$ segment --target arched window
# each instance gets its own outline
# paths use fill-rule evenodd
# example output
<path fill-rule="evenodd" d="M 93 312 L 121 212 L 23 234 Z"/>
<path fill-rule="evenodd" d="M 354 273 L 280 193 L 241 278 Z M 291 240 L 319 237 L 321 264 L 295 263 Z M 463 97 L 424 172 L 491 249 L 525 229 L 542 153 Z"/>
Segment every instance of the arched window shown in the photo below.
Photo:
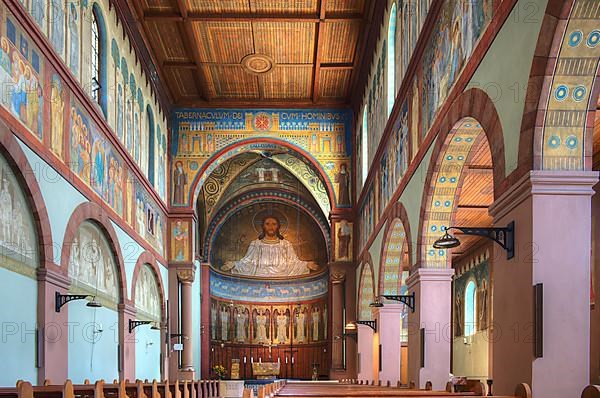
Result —
<path fill-rule="evenodd" d="M 154 163 L 155 155 L 155 135 L 154 120 L 152 111 L 149 105 L 147 107 L 148 139 L 148 167 L 147 174 L 150 184 L 154 186 L 155 167 Z"/>
<path fill-rule="evenodd" d="M 90 63 L 91 71 L 91 93 L 92 99 L 100 105 L 105 117 L 107 116 L 106 107 L 107 101 L 106 88 L 106 32 L 104 19 L 99 6 L 95 3 L 92 10 L 91 29 Z"/>
<path fill-rule="evenodd" d="M 475 282 L 472 280 L 467 283 L 465 291 L 465 306 L 464 329 L 464 336 L 471 336 L 475 334 L 476 326 L 476 287 Z"/>
<path fill-rule="evenodd" d="M 364 184 L 366 180 L 368 173 L 368 168 L 369 164 L 368 157 L 368 131 L 367 108 L 366 104 L 363 108 L 362 123 L 362 132 L 361 130 L 362 138 L 362 146 L 361 150 L 362 164 L 362 183 Z"/>
<path fill-rule="evenodd" d="M 387 117 L 391 114 L 392 109 L 394 105 L 396 95 L 395 84 L 395 54 L 396 22 L 396 3 L 394 3 L 391 8 L 388 24 L 387 53 L 388 53 L 387 62 Z"/>

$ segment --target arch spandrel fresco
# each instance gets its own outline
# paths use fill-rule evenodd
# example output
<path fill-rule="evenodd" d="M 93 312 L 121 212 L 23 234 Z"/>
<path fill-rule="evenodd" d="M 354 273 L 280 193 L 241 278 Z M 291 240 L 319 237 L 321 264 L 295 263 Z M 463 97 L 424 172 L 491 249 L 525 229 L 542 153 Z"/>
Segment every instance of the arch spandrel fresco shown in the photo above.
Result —
<path fill-rule="evenodd" d="M 162 310 L 159 286 L 153 270 L 148 264 L 144 264 L 140 270 L 135 287 L 135 306 L 139 315 L 154 321 L 160 321 L 162 316 Z"/>
<path fill-rule="evenodd" d="M 12 170 L 4 157 L 0 155 L 0 247 L 2 251 L 2 260 L 0 266 L 33 277 L 35 276 L 35 269 L 38 265 L 37 237 L 35 231 L 33 218 L 28 204 L 17 180 Z"/>
<path fill-rule="evenodd" d="M 69 274 L 72 281 L 71 290 L 84 292 L 95 296 L 100 300 L 113 305 L 119 302 L 120 296 L 119 290 L 118 269 L 109 243 L 102 230 L 91 221 L 85 221 L 79 227 L 72 241 L 68 266 Z"/>

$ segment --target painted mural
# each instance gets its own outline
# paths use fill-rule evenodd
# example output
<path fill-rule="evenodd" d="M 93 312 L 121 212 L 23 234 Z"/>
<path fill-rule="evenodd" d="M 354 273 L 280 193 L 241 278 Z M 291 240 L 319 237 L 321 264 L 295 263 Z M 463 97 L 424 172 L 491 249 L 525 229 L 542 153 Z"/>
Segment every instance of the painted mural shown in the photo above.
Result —
<path fill-rule="evenodd" d="M 352 116 L 350 111 L 297 110 L 286 110 L 196 109 L 181 109 L 174 112 L 174 125 L 171 142 L 173 159 L 172 180 L 172 204 L 176 206 L 189 206 L 192 196 L 191 187 L 204 163 L 218 151 L 247 139 L 258 138 L 269 138 L 285 141 L 309 153 L 321 165 L 334 189 L 336 202 L 339 207 L 349 207 L 352 189 L 350 181 L 351 131 L 351 120 Z"/>
<path fill-rule="evenodd" d="M 106 137 L 107 132 L 102 131 L 91 119 L 79 102 L 75 100 L 58 74 L 49 66 L 45 68 L 45 61 L 38 49 L 32 45 L 28 36 L 19 26 L 4 5 L 0 3 L 0 104 L 22 123 L 36 140 L 41 142 L 82 181 L 91 189 L 133 228 L 136 228 L 136 218 L 143 221 L 144 234 L 139 234 L 146 240 L 164 257 L 164 217 L 156 204 L 137 181 L 121 157 Z M 81 7 L 86 7 L 85 2 L 69 2 L 59 16 L 65 24 L 81 22 Z M 47 3 L 31 0 L 29 11 L 40 26 L 47 25 Z M 66 40 L 65 32 L 57 28 L 49 28 L 52 43 L 62 36 Z M 161 133 L 161 145 L 162 159 L 166 159 L 166 137 Z M 134 208 L 143 200 L 144 217 L 138 217 Z M 69 43 L 72 53 L 76 48 L 78 37 L 68 32 L 72 37 Z M 163 199 L 165 194 L 165 173 L 157 178 L 162 184 Z M 67 66 L 74 66 L 78 60 L 68 55 Z M 70 9 L 74 3 L 75 10 Z M 73 13 L 70 17 L 66 11 Z M 62 53 L 66 51 L 66 43 Z M 55 10 L 51 13 L 60 13 Z"/>
<path fill-rule="evenodd" d="M 322 300 L 310 303 L 289 305 L 270 305 L 250 304 L 234 302 L 224 302 L 214 297 L 211 301 L 211 339 L 217 341 L 226 341 L 236 344 L 258 344 L 267 345 L 290 344 L 299 345 L 326 341 L 326 303 Z"/>
<path fill-rule="evenodd" d="M 1 257 L 0 266 L 35 278 L 35 270 L 38 265 L 38 257 L 37 240 L 32 213 L 29 205 L 12 170 L 4 157 L 0 155 L 0 249 L 2 253 Z"/>
<path fill-rule="evenodd" d="M 443 104 L 462 69 L 466 61 L 470 56 L 479 38 L 492 17 L 493 9 L 493 0 L 455 1 L 446 0 L 444 4 L 425 50 L 421 65 L 421 74 L 422 78 L 421 87 L 421 127 L 424 133 L 428 130 L 439 107 Z"/>
<path fill-rule="evenodd" d="M 178 219 L 171 222 L 171 251 L 170 260 L 176 262 L 190 262 L 190 253 L 189 242 L 191 241 L 190 230 L 190 225 L 189 221 Z"/>
<path fill-rule="evenodd" d="M 84 221 L 79 227 L 71 243 L 68 267 L 69 275 L 72 281 L 71 291 L 83 291 L 103 300 L 107 300 L 113 304 L 119 302 L 119 275 L 116 261 L 107 239 L 102 230 L 91 221 Z"/>
<path fill-rule="evenodd" d="M 135 287 L 135 306 L 138 312 L 138 318 L 142 317 L 145 319 L 160 322 L 162 317 L 162 309 L 160 292 L 158 283 L 154 271 L 148 264 L 144 264 L 140 269 Z"/>
<path fill-rule="evenodd" d="M 370 320 L 372 317 L 372 313 L 370 305 L 375 299 L 375 293 L 374 288 L 372 268 L 367 264 L 363 264 L 363 268 L 359 287 L 358 312 L 358 319 L 363 320 Z"/>
<path fill-rule="evenodd" d="M 334 257 L 336 261 L 352 261 L 353 257 L 353 223 L 346 220 L 342 220 L 334 224 L 335 236 L 335 248 L 336 248 Z"/>
<path fill-rule="evenodd" d="M 211 264 L 217 269 L 237 275 L 272 278 L 307 275 L 320 269 L 320 265 L 327 264 L 327 246 L 320 227 L 315 221 L 303 212 L 299 212 L 295 207 L 277 203 L 267 203 L 263 203 L 246 206 L 229 216 L 220 228 L 211 249 Z"/>
<path fill-rule="evenodd" d="M 400 181 L 406 172 L 410 161 L 409 134 L 409 126 L 408 115 L 409 117 L 408 103 L 405 101 L 402 107 L 400 116 L 396 121 L 393 127 L 389 142 L 380 160 L 379 178 L 376 186 L 379 191 L 379 214 L 382 214 L 384 210 L 398 186 Z"/>
<path fill-rule="evenodd" d="M 366 100 L 367 114 L 367 129 L 369 133 L 367 145 L 368 149 L 368 164 L 372 164 L 374 156 L 376 152 L 384 131 L 385 126 L 388 118 L 385 86 L 385 70 L 387 51 L 386 41 L 384 40 L 376 58 L 374 69 L 372 71 L 371 79 L 368 90 L 368 95 Z"/>
<path fill-rule="evenodd" d="M 0 40 L 0 98 L 1 104 L 23 123 L 40 141 L 43 137 L 43 105 L 44 101 L 43 88 L 45 84 L 43 62 L 39 51 L 30 41 L 29 37 L 23 32 L 10 15 L 6 15 L 6 9 L 2 6 L 0 10 L 2 24 Z"/>
<path fill-rule="evenodd" d="M 378 209 L 374 186 L 372 185 L 368 189 L 360 214 L 360 247 L 364 248 L 378 220 L 378 214 L 377 216 Z M 377 181 L 378 179 L 373 180 Z"/>

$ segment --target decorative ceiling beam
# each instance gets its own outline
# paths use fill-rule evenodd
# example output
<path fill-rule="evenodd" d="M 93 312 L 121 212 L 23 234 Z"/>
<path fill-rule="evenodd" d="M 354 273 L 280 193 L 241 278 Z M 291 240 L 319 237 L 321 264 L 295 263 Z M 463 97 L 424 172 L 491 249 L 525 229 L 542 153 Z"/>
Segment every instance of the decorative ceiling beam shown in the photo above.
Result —
<path fill-rule="evenodd" d="M 179 21 L 210 22 L 210 21 L 227 22 L 251 21 L 254 22 L 308 22 L 317 23 L 322 20 L 322 13 L 316 14 L 292 14 L 288 13 L 282 14 L 246 13 L 188 13 L 184 4 L 183 6 L 186 12 L 167 12 L 145 11 L 143 15 L 145 20 L 158 22 Z M 327 21 L 346 22 L 359 21 L 363 18 L 362 14 L 356 13 L 337 13 L 327 15 Z"/>
<path fill-rule="evenodd" d="M 196 69 L 197 67 L 196 63 L 195 62 L 185 61 L 165 61 L 161 64 L 163 68 L 173 68 L 192 69 Z"/>
<path fill-rule="evenodd" d="M 288 98 L 284 100 L 278 99 L 265 99 L 258 102 L 258 98 L 252 99 L 227 99 L 219 98 L 211 99 L 209 102 L 201 98 L 191 97 L 181 97 L 177 99 L 177 105 L 183 107 L 204 107 L 208 106 L 213 107 L 230 107 L 259 108 L 263 107 L 282 108 L 304 108 L 308 107 L 321 108 L 348 108 L 347 98 L 321 100 L 315 104 L 312 100 L 302 99 L 294 99 Z"/>
<path fill-rule="evenodd" d="M 189 22 L 187 8 L 184 0 L 176 0 L 180 13 L 183 18 L 182 22 L 184 30 L 181 35 L 182 40 L 188 54 L 191 52 L 196 66 L 196 73 L 193 73 L 195 85 L 200 96 L 203 100 L 209 100 L 204 89 L 204 85 L 205 83 L 201 77 L 202 72 L 201 65 L 201 59 L 199 51 L 199 43 L 196 42 L 193 26 L 191 22 Z"/>
<path fill-rule="evenodd" d="M 350 70 L 354 68 L 354 64 L 352 63 L 321 63 L 320 66 L 321 69 L 342 70 Z"/>
<path fill-rule="evenodd" d="M 312 102 L 315 103 L 319 100 L 319 90 L 321 59 L 321 52 L 323 31 L 326 11 L 326 0 L 319 0 L 319 20 L 316 25 L 315 36 L 314 61 L 313 79 L 312 96 Z"/>

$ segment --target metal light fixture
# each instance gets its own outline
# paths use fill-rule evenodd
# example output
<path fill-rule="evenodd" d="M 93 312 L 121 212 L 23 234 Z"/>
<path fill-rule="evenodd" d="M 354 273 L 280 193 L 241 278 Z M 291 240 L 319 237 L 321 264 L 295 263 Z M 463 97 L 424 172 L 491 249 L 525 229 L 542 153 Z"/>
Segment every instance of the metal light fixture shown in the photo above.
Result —
<path fill-rule="evenodd" d="M 377 308 L 382 307 L 385 305 L 380 301 L 379 297 L 376 297 L 374 302 L 370 303 L 369 306 L 372 307 Z"/>
<path fill-rule="evenodd" d="M 161 330 L 161 328 L 159 322 L 153 322 L 151 328 L 151 330 Z"/>
<path fill-rule="evenodd" d="M 514 220 L 505 227 L 447 227 L 443 236 L 434 242 L 433 247 L 436 249 L 447 249 L 456 247 L 460 245 L 460 241 L 455 237 L 448 233 L 449 230 L 454 229 L 461 231 L 465 235 L 481 236 L 492 240 L 499 244 L 507 253 L 507 259 L 510 259 L 514 257 Z"/>
<path fill-rule="evenodd" d="M 75 295 L 73 294 L 66 294 L 64 295 L 58 292 L 55 292 L 55 312 L 60 312 L 60 308 L 64 305 L 71 301 L 80 300 L 90 297 L 93 298 L 85 306 L 93 308 L 99 308 L 103 306 L 96 300 L 95 296 L 88 294 Z"/>
<path fill-rule="evenodd" d="M 356 325 L 360 324 L 368 326 L 374 330 L 374 332 L 377 332 L 377 320 L 358 320 L 356 321 L 352 321 L 347 323 L 345 326 L 346 335 L 348 335 L 352 334 L 352 335 L 356 334 L 358 329 Z"/>
<path fill-rule="evenodd" d="M 153 330 L 161 330 L 155 326 L 153 321 L 143 320 L 135 320 L 129 319 L 129 333 L 131 333 L 136 327 L 143 325 L 152 324 L 154 325 L 150 328 Z"/>
<path fill-rule="evenodd" d="M 407 295 L 383 295 L 382 297 L 389 300 L 398 301 L 406 305 L 411 309 L 414 314 L 415 310 L 415 292 L 411 293 L 413 294 Z"/>

